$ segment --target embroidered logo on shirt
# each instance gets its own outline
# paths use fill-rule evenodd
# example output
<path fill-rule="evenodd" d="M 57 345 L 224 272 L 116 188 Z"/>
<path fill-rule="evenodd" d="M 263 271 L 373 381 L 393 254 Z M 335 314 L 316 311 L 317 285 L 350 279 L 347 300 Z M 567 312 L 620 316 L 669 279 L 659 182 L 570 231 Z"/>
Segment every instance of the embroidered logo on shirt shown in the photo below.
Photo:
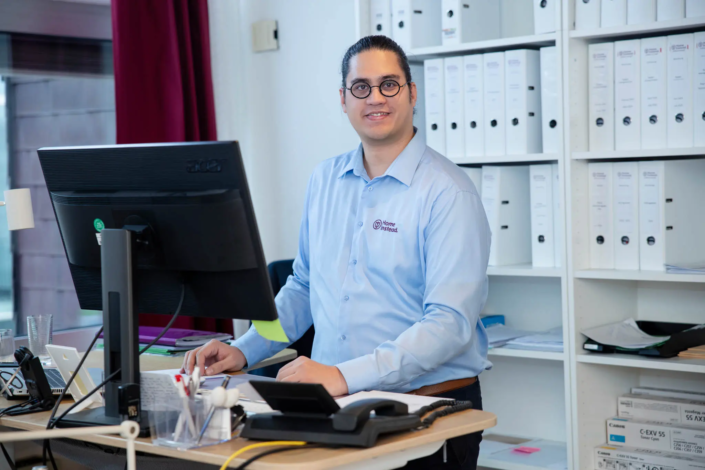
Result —
<path fill-rule="evenodd" d="M 373 228 L 376 230 L 380 230 L 389 232 L 396 233 L 398 232 L 398 228 L 396 227 L 396 223 L 394 223 L 378 219 L 373 223 Z"/>

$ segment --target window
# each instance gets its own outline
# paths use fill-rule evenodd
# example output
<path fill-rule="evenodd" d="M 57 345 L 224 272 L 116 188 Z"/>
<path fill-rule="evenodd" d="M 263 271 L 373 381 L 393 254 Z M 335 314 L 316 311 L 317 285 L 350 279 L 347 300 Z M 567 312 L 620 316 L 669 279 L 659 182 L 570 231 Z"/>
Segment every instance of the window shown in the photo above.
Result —
<path fill-rule="evenodd" d="M 36 150 L 45 146 L 99 145 L 115 143 L 115 110 L 110 43 L 105 41 L 81 40 L 20 35 L 0 35 L 0 43 L 5 40 L 7 63 L 0 65 L 7 72 L 0 82 L 0 173 L 0 190 L 7 189 L 1 185 L 31 190 L 36 228 L 12 233 L 7 231 L 5 216 L 0 214 L 0 325 L 11 325 L 20 336 L 26 334 L 26 316 L 53 313 L 55 331 L 102 324 L 101 312 L 80 310 L 49 195 L 47 191 Z"/>

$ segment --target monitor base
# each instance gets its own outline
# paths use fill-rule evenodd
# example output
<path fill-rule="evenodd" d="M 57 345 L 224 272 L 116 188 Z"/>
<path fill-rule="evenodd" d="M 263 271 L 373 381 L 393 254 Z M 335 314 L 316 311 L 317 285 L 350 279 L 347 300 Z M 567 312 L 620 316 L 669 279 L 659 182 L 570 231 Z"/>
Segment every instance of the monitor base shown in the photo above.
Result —
<path fill-rule="evenodd" d="M 56 426 L 58 428 L 75 428 L 80 427 L 109 426 L 120 425 L 124 420 L 119 417 L 112 417 L 106 416 L 104 407 L 83 410 L 74 414 L 70 414 L 63 418 Z M 139 437 L 150 437 L 149 414 L 143 410 L 138 423 L 140 427 Z"/>

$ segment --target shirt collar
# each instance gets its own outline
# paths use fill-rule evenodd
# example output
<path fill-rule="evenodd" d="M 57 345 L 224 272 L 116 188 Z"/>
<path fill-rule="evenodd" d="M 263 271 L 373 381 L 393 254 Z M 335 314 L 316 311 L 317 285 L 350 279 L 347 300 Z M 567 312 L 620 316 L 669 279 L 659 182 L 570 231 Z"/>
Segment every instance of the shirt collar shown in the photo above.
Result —
<path fill-rule="evenodd" d="M 410 186 L 414 175 L 420 161 L 426 149 L 426 145 L 417 131 L 417 127 L 414 128 L 415 135 L 386 171 L 385 176 L 391 176 L 407 186 Z M 340 173 L 339 178 L 351 171 L 357 176 L 362 177 L 367 175 L 363 162 L 363 148 L 361 143 Z"/>

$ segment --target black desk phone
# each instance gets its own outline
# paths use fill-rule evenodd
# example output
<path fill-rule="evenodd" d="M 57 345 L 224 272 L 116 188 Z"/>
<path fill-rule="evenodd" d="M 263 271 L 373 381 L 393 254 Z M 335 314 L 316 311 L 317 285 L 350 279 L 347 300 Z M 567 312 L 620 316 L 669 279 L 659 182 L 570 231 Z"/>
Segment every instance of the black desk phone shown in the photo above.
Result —
<path fill-rule="evenodd" d="M 325 444 L 361 447 L 372 447 L 380 434 L 411 430 L 422 426 L 420 415 L 408 413 L 408 406 L 404 403 L 386 399 L 366 399 L 355 402 L 341 409 L 333 398 L 322 385 L 263 381 L 250 381 L 251 385 L 273 409 L 278 411 L 253 415 L 247 418 L 241 437 L 264 440 L 294 440 Z"/>
<path fill-rule="evenodd" d="M 4 410 L 4 414 L 10 416 L 50 410 L 54 407 L 55 399 L 41 363 L 40 359 L 34 356 L 28 348 L 24 347 L 19 347 L 14 354 L 30 399 L 24 403 L 10 407 Z M 0 385 L 0 389 L 4 388 Z"/>

